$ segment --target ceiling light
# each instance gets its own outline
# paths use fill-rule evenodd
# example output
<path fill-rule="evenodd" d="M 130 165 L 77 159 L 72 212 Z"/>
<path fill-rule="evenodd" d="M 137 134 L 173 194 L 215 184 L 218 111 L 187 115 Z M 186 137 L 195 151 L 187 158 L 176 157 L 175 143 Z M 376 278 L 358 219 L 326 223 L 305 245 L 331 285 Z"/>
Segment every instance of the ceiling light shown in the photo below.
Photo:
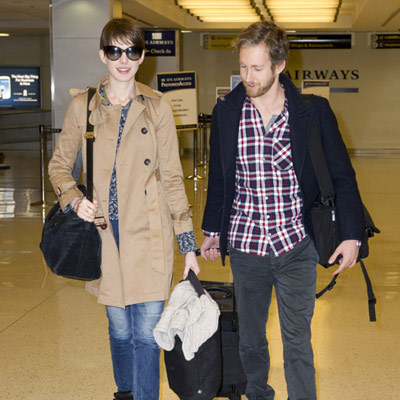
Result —
<path fill-rule="evenodd" d="M 272 19 L 277 22 L 335 22 L 342 2 L 341 0 L 265 0 L 265 5 Z"/>
<path fill-rule="evenodd" d="M 232 22 L 244 22 L 249 23 L 256 22 L 260 21 L 260 17 L 256 15 L 252 16 L 227 16 L 223 15 L 219 16 L 215 16 L 210 16 L 200 17 L 203 22 Z"/>
<path fill-rule="evenodd" d="M 283 6 L 296 8 L 309 7 L 321 7 L 325 6 L 336 7 L 338 6 L 339 0 L 265 0 L 267 7 L 281 7 Z"/>
<path fill-rule="evenodd" d="M 245 22 L 250 23 L 260 21 L 260 17 L 257 11 L 251 4 L 249 0 L 176 0 L 176 2 L 180 7 L 184 8 L 192 15 L 196 16 L 203 22 Z"/>
<path fill-rule="evenodd" d="M 297 16 L 295 15 L 302 16 L 328 16 L 332 17 L 335 15 L 335 11 L 325 10 L 318 10 L 312 9 L 314 10 L 276 10 L 273 14 L 274 18 L 280 16 Z"/>
<path fill-rule="evenodd" d="M 185 8 L 192 8 L 216 6 L 218 7 L 241 6 L 245 7 L 249 5 L 251 3 L 247 0 L 176 0 L 177 4 L 182 7 Z"/>
<path fill-rule="evenodd" d="M 250 6 L 245 7 L 241 6 L 237 6 L 239 7 L 227 7 L 229 8 L 223 7 L 191 7 L 189 8 L 191 12 L 201 12 L 216 13 L 233 11 L 238 12 L 246 12 L 250 11 L 254 14 L 254 9 Z"/>
<path fill-rule="evenodd" d="M 316 23 L 328 23 L 333 22 L 332 17 L 330 16 L 297 16 L 293 15 L 291 16 L 286 16 L 274 17 L 274 21 L 277 23 L 295 23 L 299 22 L 307 23 L 305 22 Z"/>
<path fill-rule="evenodd" d="M 201 15 L 202 16 L 223 15 L 227 15 L 225 16 L 232 15 L 251 15 L 251 16 L 255 15 L 255 14 L 254 10 L 250 8 L 251 9 L 228 9 L 230 10 L 224 9 L 190 9 L 190 13 L 197 16 Z"/>
<path fill-rule="evenodd" d="M 8 37 L 11 35 L 8 33 L 0 33 L 0 37 Z"/>

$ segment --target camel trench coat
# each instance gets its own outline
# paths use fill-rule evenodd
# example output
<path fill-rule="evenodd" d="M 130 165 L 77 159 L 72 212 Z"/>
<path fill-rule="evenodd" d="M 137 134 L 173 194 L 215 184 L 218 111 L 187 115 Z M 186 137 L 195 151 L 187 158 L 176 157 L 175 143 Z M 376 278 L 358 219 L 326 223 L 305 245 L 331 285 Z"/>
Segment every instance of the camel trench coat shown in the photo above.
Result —
<path fill-rule="evenodd" d="M 177 134 L 170 106 L 161 98 L 161 94 L 135 81 L 135 94 L 125 124 L 117 155 L 116 150 L 121 112 L 121 105 L 108 105 L 99 93 L 100 84 L 107 84 L 107 77 L 101 80 L 89 106 L 91 112 L 90 121 L 94 126 L 94 197 L 99 205 L 97 216 L 104 216 L 108 227 L 104 230 L 98 228 L 102 241 L 102 278 L 86 283 L 86 291 L 97 296 L 99 303 L 123 308 L 128 305 L 144 302 L 164 300 L 168 298 L 172 281 L 174 240 L 174 235 L 193 230 L 192 221 L 184 186 L 183 174 L 179 157 Z M 66 115 L 49 168 L 50 181 L 64 209 L 74 197 L 82 195 L 71 174 L 78 151 L 82 147 L 84 177 L 86 170 L 86 149 L 84 136 L 86 126 L 87 90 L 71 91 L 73 98 Z M 109 190 L 114 161 L 116 162 L 120 245 L 118 252 L 109 218 Z"/>

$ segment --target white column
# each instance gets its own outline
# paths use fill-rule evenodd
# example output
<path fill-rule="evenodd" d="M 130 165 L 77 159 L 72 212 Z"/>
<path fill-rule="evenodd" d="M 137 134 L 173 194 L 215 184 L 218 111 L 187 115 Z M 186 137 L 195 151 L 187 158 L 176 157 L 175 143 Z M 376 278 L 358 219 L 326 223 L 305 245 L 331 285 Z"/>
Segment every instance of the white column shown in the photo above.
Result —
<path fill-rule="evenodd" d="M 85 88 L 89 86 L 95 86 L 100 78 L 106 73 L 106 68 L 99 58 L 99 42 L 102 29 L 113 13 L 114 7 L 114 1 L 110 0 L 52 0 L 50 7 L 51 33 L 51 58 L 52 100 L 52 123 L 54 128 L 61 128 L 67 108 L 71 100 L 69 93 L 69 88 Z"/>

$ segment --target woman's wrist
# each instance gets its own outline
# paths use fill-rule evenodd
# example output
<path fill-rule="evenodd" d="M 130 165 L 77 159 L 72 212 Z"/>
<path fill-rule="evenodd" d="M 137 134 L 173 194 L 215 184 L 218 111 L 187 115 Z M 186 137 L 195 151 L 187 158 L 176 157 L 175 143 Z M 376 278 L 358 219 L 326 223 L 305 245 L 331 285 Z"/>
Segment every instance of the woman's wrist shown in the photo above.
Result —
<path fill-rule="evenodd" d="M 73 198 L 70 203 L 70 205 L 74 211 L 76 211 L 76 207 L 79 202 L 83 197 L 82 196 L 78 196 L 74 198 Z"/>
<path fill-rule="evenodd" d="M 195 237 L 193 231 L 189 232 L 185 232 L 177 235 L 177 238 L 179 250 L 181 254 L 186 254 L 190 252 L 195 252 L 197 249 Z"/>

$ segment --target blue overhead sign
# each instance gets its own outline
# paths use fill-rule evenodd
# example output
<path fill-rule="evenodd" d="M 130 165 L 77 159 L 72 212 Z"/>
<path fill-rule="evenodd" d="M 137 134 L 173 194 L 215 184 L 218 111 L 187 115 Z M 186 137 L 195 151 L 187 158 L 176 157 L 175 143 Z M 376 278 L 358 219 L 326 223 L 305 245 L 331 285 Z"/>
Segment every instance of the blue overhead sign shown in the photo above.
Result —
<path fill-rule="evenodd" d="M 176 52 L 176 45 L 175 30 L 144 30 L 146 50 L 146 56 L 175 56 Z"/>

